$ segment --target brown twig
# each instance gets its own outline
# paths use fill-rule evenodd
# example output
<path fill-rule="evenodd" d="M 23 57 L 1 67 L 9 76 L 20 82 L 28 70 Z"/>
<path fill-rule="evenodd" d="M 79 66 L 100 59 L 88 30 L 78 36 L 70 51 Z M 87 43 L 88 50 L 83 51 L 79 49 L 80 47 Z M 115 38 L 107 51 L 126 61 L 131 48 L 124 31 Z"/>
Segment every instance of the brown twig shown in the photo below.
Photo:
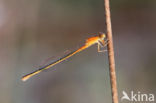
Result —
<path fill-rule="evenodd" d="M 115 64 L 114 53 L 113 42 L 112 33 L 111 22 L 110 9 L 109 4 L 109 0 L 104 0 L 105 12 L 106 19 L 107 31 L 107 37 L 109 41 L 108 46 L 109 61 L 110 78 L 111 79 L 110 83 L 111 82 L 112 98 L 112 102 L 114 103 L 118 103 L 118 99 L 117 86 L 116 79 Z"/>

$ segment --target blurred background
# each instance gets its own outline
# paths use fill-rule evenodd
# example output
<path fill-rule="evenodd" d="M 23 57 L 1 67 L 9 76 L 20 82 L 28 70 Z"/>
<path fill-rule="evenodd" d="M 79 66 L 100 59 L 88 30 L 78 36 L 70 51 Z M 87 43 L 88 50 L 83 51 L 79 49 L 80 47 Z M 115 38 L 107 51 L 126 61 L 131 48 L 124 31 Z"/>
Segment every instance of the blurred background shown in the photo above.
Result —
<path fill-rule="evenodd" d="M 80 47 L 85 41 L 85 39 L 94 35 L 98 32 L 106 32 L 105 17 L 104 13 L 103 0 L 0 0 L 0 103 L 111 103 L 111 92 L 109 75 L 108 54 L 107 53 L 98 53 L 96 44 L 84 51 L 77 54 L 71 58 L 55 66 L 50 70 L 43 72 L 27 81 L 23 82 L 20 80 L 22 76 L 37 69 L 43 61 L 50 57 L 55 56 L 57 57 L 65 51 L 70 49 Z M 156 0 L 111 0 L 111 10 L 113 35 L 115 51 L 116 66 L 119 101 L 122 95 L 123 90 L 130 94 L 130 91 L 145 93 L 156 93 L 156 74 L 155 76 L 156 70 L 156 45 Z"/>

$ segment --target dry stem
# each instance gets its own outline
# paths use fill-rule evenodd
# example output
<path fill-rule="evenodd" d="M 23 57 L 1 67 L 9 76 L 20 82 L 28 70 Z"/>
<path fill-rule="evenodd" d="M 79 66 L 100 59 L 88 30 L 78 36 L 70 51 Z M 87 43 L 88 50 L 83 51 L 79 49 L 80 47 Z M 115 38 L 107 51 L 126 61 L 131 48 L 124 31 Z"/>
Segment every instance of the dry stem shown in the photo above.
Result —
<path fill-rule="evenodd" d="M 117 88 L 116 77 L 115 66 L 114 53 L 113 42 L 112 33 L 111 22 L 110 9 L 109 4 L 109 0 L 104 0 L 105 12 L 106 19 L 107 31 L 107 37 L 109 41 L 108 46 L 109 61 L 110 78 L 111 79 L 110 83 L 111 82 L 112 98 L 112 102 L 114 103 L 118 103 L 118 97 Z"/>

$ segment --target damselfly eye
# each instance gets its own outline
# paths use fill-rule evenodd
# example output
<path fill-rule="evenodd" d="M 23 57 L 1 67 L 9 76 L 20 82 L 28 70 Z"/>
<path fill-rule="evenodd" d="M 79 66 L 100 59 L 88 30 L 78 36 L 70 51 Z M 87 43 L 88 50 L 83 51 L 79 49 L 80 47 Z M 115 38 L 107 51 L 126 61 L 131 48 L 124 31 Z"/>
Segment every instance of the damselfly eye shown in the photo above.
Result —
<path fill-rule="evenodd" d="M 100 32 L 98 33 L 100 38 L 103 39 L 105 38 L 105 34 L 102 32 Z"/>

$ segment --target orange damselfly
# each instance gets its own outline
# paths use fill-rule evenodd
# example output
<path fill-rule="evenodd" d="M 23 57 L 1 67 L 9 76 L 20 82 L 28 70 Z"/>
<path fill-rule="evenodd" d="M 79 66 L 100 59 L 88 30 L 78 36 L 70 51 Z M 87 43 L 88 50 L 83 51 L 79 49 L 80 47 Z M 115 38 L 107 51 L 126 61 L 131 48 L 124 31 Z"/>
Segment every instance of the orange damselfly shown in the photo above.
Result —
<path fill-rule="evenodd" d="M 98 52 L 102 52 L 106 50 L 100 50 L 100 47 L 105 47 L 107 44 L 108 43 L 106 39 L 106 41 L 104 40 L 106 37 L 107 36 L 103 33 L 101 32 L 97 33 L 100 35 L 92 37 L 91 37 L 86 40 L 85 45 L 84 45 L 78 49 L 66 55 L 51 63 L 45 66 L 40 68 L 37 70 L 22 77 L 22 81 L 26 81 L 27 80 L 31 77 L 43 71 L 44 70 L 46 70 L 63 61 L 67 59 L 81 51 L 84 50 L 93 45 L 96 44 L 98 45 Z"/>

